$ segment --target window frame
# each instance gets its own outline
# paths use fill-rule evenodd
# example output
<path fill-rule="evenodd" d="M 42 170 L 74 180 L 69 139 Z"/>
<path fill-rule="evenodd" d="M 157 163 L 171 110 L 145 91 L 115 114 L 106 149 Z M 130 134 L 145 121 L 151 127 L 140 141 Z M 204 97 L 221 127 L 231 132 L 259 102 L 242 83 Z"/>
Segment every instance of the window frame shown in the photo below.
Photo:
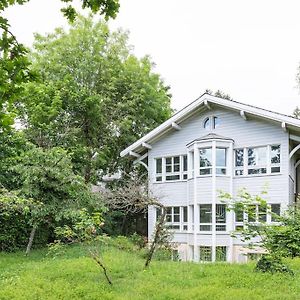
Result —
<path fill-rule="evenodd" d="M 281 174 L 281 156 L 282 146 L 279 142 L 278 144 L 273 144 L 244 147 L 239 147 L 234 149 L 234 177 L 246 177 L 274 175 Z M 266 148 L 266 164 L 257 164 L 253 166 L 249 165 L 249 149 L 256 149 L 259 148 Z M 272 163 L 272 147 L 279 147 L 279 163 Z M 240 151 L 243 150 L 243 166 L 236 166 L 237 151 Z M 258 170 L 260 169 L 264 169 L 267 171 L 263 172 L 253 174 L 249 174 L 249 170 Z M 277 168 L 278 171 L 272 171 L 272 168 Z"/>
<path fill-rule="evenodd" d="M 180 154 L 176 155 L 171 155 L 159 157 L 155 157 L 154 160 L 154 183 L 160 183 L 173 182 L 184 181 L 188 180 L 188 155 L 186 154 Z M 158 161 L 161 160 L 161 173 L 157 173 L 157 161 Z M 167 179 L 168 176 L 179 176 L 178 179 Z M 175 163 L 175 158 L 179 156 L 179 163 Z M 167 164 L 167 159 L 171 159 L 171 164 Z M 167 173 L 167 167 L 171 167 L 171 171 Z M 179 166 L 179 171 L 176 171 L 175 166 Z M 185 162 L 185 156 L 186 158 L 186 165 Z"/>
<path fill-rule="evenodd" d="M 200 148 L 198 149 L 199 155 L 199 176 L 212 176 L 213 166 L 213 153 L 214 155 L 212 147 L 203 147 L 205 148 Z M 201 155 L 200 151 L 203 150 L 201 151 L 206 150 L 210 150 L 211 154 L 209 155 L 211 156 L 210 159 L 212 161 L 209 161 L 210 165 L 211 166 L 207 166 L 201 167 Z M 200 174 L 202 173 L 200 172 L 205 170 L 209 170 L 209 173 L 207 174 Z"/>
<path fill-rule="evenodd" d="M 171 230 L 182 232 L 187 232 L 188 230 L 188 206 L 166 206 L 165 209 L 167 210 L 166 215 L 166 226 Z M 158 221 L 158 218 L 161 214 L 161 208 L 156 207 L 156 221 Z M 175 216 L 179 216 L 179 221 L 175 221 Z M 179 209 L 179 213 L 175 212 L 175 209 Z M 171 219 L 169 222 L 167 219 L 169 215 Z M 169 209 L 170 213 L 167 213 Z"/>

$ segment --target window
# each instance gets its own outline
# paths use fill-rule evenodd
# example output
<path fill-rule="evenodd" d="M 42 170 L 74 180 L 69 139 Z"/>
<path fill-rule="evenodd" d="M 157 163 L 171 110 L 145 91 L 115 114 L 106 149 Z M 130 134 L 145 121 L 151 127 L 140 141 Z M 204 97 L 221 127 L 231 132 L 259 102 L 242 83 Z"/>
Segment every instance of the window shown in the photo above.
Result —
<path fill-rule="evenodd" d="M 236 149 L 235 152 L 235 175 L 238 176 L 243 175 L 244 171 L 244 149 Z"/>
<path fill-rule="evenodd" d="M 271 152 L 270 156 L 271 162 L 271 173 L 279 173 L 280 171 L 280 145 L 274 145 L 272 146 L 271 147 Z"/>
<path fill-rule="evenodd" d="M 200 231 L 211 231 L 212 229 L 212 205 L 210 204 L 201 204 L 200 207 Z"/>
<path fill-rule="evenodd" d="M 187 231 L 188 229 L 188 211 L 186 206 L 181 207 L 180 206 L 176 207 L 166 207 L 166 226 L 171 229 L 176 230 Z M 158 212 L 157 215 L 158 217 Z"/>
<path fill-rule="evenodd" d="M 175 156 L 163 158 L 156 158 L 155 161 L 155 181 L 158 182 L 168 181 L 181 180 L 186 180 L 188 176 L 187 174 L 188 168 L 187 155 L 177 155 L 179 156 Z"/>
<path fill-rule="evenodd" d="M 220 122 L 220 121 L 218 117 L 213 117 L 213 129 L 217 128 L 218 126 L 219 128 Z"/>
<path fill-rule="evenodd" d="M 275 173 L 280 173 L 280 145 L 269 145 L 271 146 L 255 147 L 240 149 L 235 149 L 235 176 L 251 175 L 255 175 Z M 246 156 L 246 166 L 243 164 Z"/>
<path fill-rule="evenodd" d="M 227 247 L 225 246 L 217 246 L 216 249 L 216 261 L 226 261 L 227 259 Z"/>
<path fill-rule="evenodd" d="M 226 175 L 226 148 L 216 148 L 216 174 L 221 175 Z"/>
<path fill-rule="evenodd" d="M 211 128 L 210 124 L 211 126 L 211 121 L 209 117 L 207 118 L 206 118 L 203 124 L 204 129 L 209 130 L 211 129 L 210 126 Z"/>
<path fill-rule="evenodd" d="M 216 204 L 216 231 L 226 231 L 226 205 L 224 204 Z"/>
<path fill-rule="evenodd" d="M 212 173 L 212 150 L 211 148 L 208 148 L 204 149 L 199 149 L 200 157 L 200 175 L 208 175 Z"/>
<path fill-rule="evenodd" d="M 157 159 L 155 160 L 156 162 L 156 181 L 162 181 L 162 158 Z"/>
<path fill-rule="evenodd" d="M 263 174 L 267 173 L 267 147 L 258 147 L 254 148 L 248 148 L 248 173 L 249 175 L 256 174 Z"/>
<path fill-rule="evenodd" d="M 278 216 L 280 216 L 280 210 L 281 212 L 280 204 L 273 204 L 269 205 L 271 206 L 271 222 L 277 222 L 278 220 Z"/>
<path fill-rule="evenodd" d="M 200 257 L 200 261 L 204 261 L 202 262 L 208 261 L 212 261 L 212 248 L 208 246 L 201 246 L 199 247 Z"/>
<path fill-rule="evenodd" d="M 220 120 L 219 118 L 215 116 L 210 116 L 212 117 L 208 117 L 204 120 L 203 125 L 204 129 L 209 130 L 216 129 L 220 124 Z"/>

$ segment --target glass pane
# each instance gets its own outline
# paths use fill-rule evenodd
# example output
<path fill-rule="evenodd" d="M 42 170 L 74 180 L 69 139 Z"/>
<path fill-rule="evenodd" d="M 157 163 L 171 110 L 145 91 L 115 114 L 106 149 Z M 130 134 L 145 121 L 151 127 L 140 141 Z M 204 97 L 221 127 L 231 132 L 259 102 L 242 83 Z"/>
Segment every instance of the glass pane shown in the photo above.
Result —
<path fill-rule="evenodd" d="M 206 148 L 208 149 L 201 149 L 199 150 L 200 156 L 200 167 L 207 167 L 212 166 L 212 149 L 210 148 Z"/>
<path fill-rule="evenodd" d="M 212 221 L 212 205 L 210 204 L 201 204 L 200 207 L 200 223 L 211 223 Z"/>
<path fill-rule="evenodd" d="M 173 208 L 174 210 L 174 214 L 180 214 L 180 207 L 175 207 Z"/>
<path fill-rule="evenodd" d="M 180 163 L 180 159 L 179 156 L 175 156 L 174 159 L 174 164 L 179 164 Z"/>
<path fill-rule="evenodd" d="M 226 261 L 227 247 L 225 246 L 217 246 L 216 249 L 216 261 Z"/>
<path fill-rule="evenodd" d="M 213 128 L 217 128 L 220 124 L 220 119 L 218 117 L 214 117 L 213 119 L 214 125 L 213 123 Z"/>
<path fill-rule="evenodd" d="M 216 166 L 221 167 L 226 167 L 226 149 L 224 148 L 217 148 L 216 151 Z"/>
<path fill-rule="evenodd" d="M 204 128 L 206 129 L 210 129 L 210 118 L 207 118 L 204 122 Z"/>
<path fill-rule="evenodd" d="M 216 170 L 216 174 L 219 175 L 226 175 L 226 168 L 217 168 Z"/>
<path fill-rule="evenodd" d="M 169 176 L 166 176 L 166 180 L 168 181 L 175 180 L 179 180 L 180 179 L 180 175 L 173 175 Z"/>
<path fill-rule="evenodd" d="M 224 204 L 216 204 L 216 223 L 226 223 L 226 205 Z"/>
<path fill-rule="evenodd" d="M 184 155 L 183 158 L 183 171 L 187 171 L 187 164 L 188 166 L 187 161 L 187 155 Z"/>
<path fill-rule="evenodd" d="M 211 174 L 212 170 L 210 169 L 200 169 L 200 175 L 207 175 Z"/>
<path fill-rule="evenodd" d="M 258 164 L 259 165 L 265 165 L 267 162 L 267 147 L 258 147 L 260 148 L 256 148 L 258 159 L 257 158 Z"/>
<path fill-rule="evenodd" d="M 235 173 L 236 176 L 239 176 L 243 175 L 243 170 L 236 170 Z"/>
<path fill-rule="evenodd" d="M 271 146 L 271 163 L 274 164 L 280 163 L 280 145 L 273 145 L 275 146 Z"/>
<path fill-rule="evenodd" d="M 271 220 L 272 222 L 277 221 L 277 216 L 280 216 L 280 204 L 271 204 Z"/>
<path fill-rule="evenodd" d="M 201 246 L 199 250 L 200 250 L 200 261 L 211 261 L 212 259 L 212 252 L 211 247 L 203 246 Z"/>
<path fill-rule="evenodd" d="M 280 173 L 280 167 L 271 167 L 271 173 Z"/>
<path fill-rule="evenodd" d="M 210 225 L 200 225 L 200 231 L 211 231 L 212 230 L 212 226 Z"/>
<path fill-rule="evenodd" d="M 261 222 L 266 222 L 267 212 L 267 207 L 265 207 L 259 206 L 258 208 L 258 212 L 259 216 L 258 214 L 259 220 Z"/>
<path fill-rule="evenodd" d="M 242 149 L 239 149 L 235 150 L 235 165 L 236 167 L 240 167 L 244 165 L 244 150 Z"/>
<path fill-rule="evenodd" d="M 174 222 L 180 222 L 180 215 L 174 215 Z"/>
<path fill-rule="evenodd" d="M 248 213 L 248 222 L 256 222 L 256 205 L 249 205 L 247 213 Z"/>
<path fill-rule="evenodd" d="M 188 216 L 187 207 L 185 207 L 187 206 L 183 207 L 183 222 L 188 222 Z"/>
<path fill-rule="evenodd" d="M 173 158 L 170 157 L 166 158 L 166 163 L 167 165 L 171 165 L 172 163 L 172 159 Z"/>
<path fill-rule="evenodd" d="M 172 214 L 172 207 L 167 207 L 166 210 L 166 214 Z"/>
<path fill-rule="evenodd" d="M 157 182 L 161 182 L 162 181 L 162 177 L 161 176 L 157 176 L 156 179 Z"/>
<path fill-rule="evenodd" d="M 156 208 L 156 221 L 157 219 L 157 222 L 160 217 L 162 213 L 162 212 L 161 208 Z"/>
<path fill-rule="evenodd" d="M 216 225 L 216 231 L 226 231 L 226 225 Z"/>
<path fill-rule="evenodd" d="M 266 168 L 260 168 L 256 169 L 249 169 L 248 172 L 249 175 L 260 174 L 266 174 L 267 170 Z"/>
<path fill-rule="evenodd" d="M 162 159 L 160 158 L 158 159 L 156 159 L 156 173 L 162 173 Z"/>
<path fill-rule="evenodd" d="M 256 165 L 255 151 L 254 148 L 249 148 L 248 151 L 248 166 Z"/>
<path fill-rule="evenodd" d="M 174 172 L 179 172 L 180 170 L 180 165 L 179 164 L 175 164 L 174 167 Z"/>
<path fill-rule="evenodd" d="M 235 211 L 235 221 L 238 222 L 243 222 L 244 220 L 244 215 L 243 208 L 241 207 L 237 207 Z"/>

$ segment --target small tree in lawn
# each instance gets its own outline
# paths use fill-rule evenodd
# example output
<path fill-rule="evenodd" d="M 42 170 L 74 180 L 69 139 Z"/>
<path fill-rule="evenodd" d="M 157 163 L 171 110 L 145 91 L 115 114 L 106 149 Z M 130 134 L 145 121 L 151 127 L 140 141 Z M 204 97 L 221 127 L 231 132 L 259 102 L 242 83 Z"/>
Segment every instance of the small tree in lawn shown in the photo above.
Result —
<path fill-rule="evenodd" d="M 135 175 L 135 178 L 126 183 L 124 186 L 118 187 L 112 190 L 107 191 L 104 197 L 107 207 L 114 210 L 120 210 L 127 214 L 130 213 L 132 214 L 137 213 L 146 213 L 149 206 L 153 206 L 161 209 L 161 213 L 156 224 L 149 250 L 146 257 L 145 268 L 147 268 L 150 264 L 156 249 L 160 247 L 170 247 L 170 243 L 171 235 L 170 231 L 166 228 L 165 224 L 166 218 L 166 210 L 164 206 L 154 197 L 152 197 L 145 187 L 142 180 Z"/>
<path fill-rule="evenodd" d="M 256 266 L 256 270 L 264 272 L 286 272 L 292 274 L 292 272 L 282 261 L 282 257 L 291 257 L 300 256 L 300 214 L 299 209 L 295 208 L 289 211 L 282 216 L 272 213 L 270 208 L 263 196 L 267 193 L 262 191 L 261 195 L 252 195 L 243 188 L 234 199 L 229 193 L 220 193 L 220 198 L 227 203 L 228 210 L 234 211 L 237 216 L 242 216 L 244 226 L 243 229 L 231 234 L 235 237 L 240 236 L 241 240 L 248 243 L 248 248 L 261 247 L 267 251 L 258 261 Z M 267 224 L 266 219 L 267 213 L 271 213 L 273 218 L 277 221 L 275 224 Z M 258 210 L 256 209 L 258 205 Z"/>

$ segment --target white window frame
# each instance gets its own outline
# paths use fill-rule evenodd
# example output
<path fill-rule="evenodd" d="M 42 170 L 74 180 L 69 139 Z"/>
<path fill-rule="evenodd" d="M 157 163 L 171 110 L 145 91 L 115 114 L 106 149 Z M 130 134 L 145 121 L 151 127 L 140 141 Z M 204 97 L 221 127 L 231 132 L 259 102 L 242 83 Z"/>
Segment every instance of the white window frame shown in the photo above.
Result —
<path fill-rule="evenodd" d="M 199 152 L 198 150 L 199 155 L 199 176 L 212 176 L 213 162 L 213 157 L 214 153 L 213 152 L 213 148 L 211 147 L 205 147 L 203 148 L 199 148 Z M 210 160 L 211 166 L 207 166 L 203 167 L 200 166 L 201 164 L 200 151 L 203 150 L 210 150 L 211 152 L 211 162 Z M 201 170 L 210 170 L 210 173 L 208 174 L 201 174 Z"/>
<path fill-rule="evenodd" d="M 165 207 L 166 210 L 170 209 L 171 210 L 171 214 L 166 213 L 166 226 L 170 229 L 175 231 L 186 232 L 188 231 L 188 206 L 169 206 Z M 175 215 L 179 215 L 179 221 L 174 221 L 175 217 Z M 186 208 L 186 222 L 184 219 L 184 208 Z M 177 214 L 174 213 L 175 209 L 175 208 L 179 208 L 179 214 L 175 213 Z M 167 216 L 169 216 L 171 217 L 171 221 L 167 221 Z M 177 228 L 173 228 L 174 226 L 179 227 Z"/>
<path fill-rule="evenodd" d="M 277 143 L 279 144 L 273 144 L 257 146 L 245 147 L 241 148 L 241 147 L 234 149 L 234 177 L 261 176 L 281 174 L 281 154 L 282 148 L 281 144 Z M 259 148 L 266 148 L 266 164 L 255 165 L 251 166 L 248 165 L 248 150 L 251 149 L 256 149 Z M 271 163 L 271 159 L 272 157 L 271 155 L 272 147 L 276 147 L 274 146 L 279 146 L 280 163 Z M 243 166 L 236 166 L 236 151 L 239 150 L 243 150 Z M 266 168 L 266 173 L 250 174 L 249 175 L 249 170 L 256 169 L 263 169 L 261 168 Z M 272 168 L 276 168 L 274 167 L 279 168 L 279 172 L 272 172 Z M 238 174 L 237 174 L 237 171 L 241 171 L 244 173 L 240 175 Z"/>
<path fill-rule="evenodd" d="M 154 182 L 157 183 L 173 182 L 184 181 L 188 180 L 188 155 L 186 154 L 181 154 L 177 155 L 171 155 L 160 157 L 158 157 L 154 158 Z M 162 173 L 156 173 L 156 164 L 159 159 L 163 160 L 162 161 Z M 175 167 L 174 159 L 175 157 L 179 157 L 179 171 L 174 171 L 174 165 Z M 166 160 L 171 157 L 171 172 L 167 172 L 166 169 L 166 165 L 167 167 Z M 178 176 L 179 174 L 179 179 L 175 179 L 167 180 L 167 176 Z M 187 161 L 186 170 L 184 170 L 184 159 L 185 155 L 187 157 Z M 160 176 L 162 180 L 157 180 Z"/>
<path fill-rule="evenodd" d="M 219 176 L 226 176 L 227 174 L 227 164 L 228 148 L 224 147 L 218 147 L 217 145 L 215 153 L 216 159 L 216 164 L 217 162 L 217 150 L 220 149 L 225 150 L 225 166 L 220 166 L 216 165 L 215 167 L 216 171 L 216 175 Z M 222 170 L 225 169 L 225 174 L 221 174 L 217 173 L 217 170 Z"/>
<path fill-rule="evenodd" d="M 219 128 L 220 122 L 220 118 L 218 116 L 214 115 L 211 116 L 207 117 L 206 117 L 203 122 L 203 126 L 202 126 L 205 130 L 209 130 L 210 131 L 215 130 L 218 126 Z M 205 128 L 205 124 L 208 120 L 209 122 L 209 124 L 207 128 Z M 219 122 L 219 125 L 218 123 L 216 127 L 216 118 Z"/>

